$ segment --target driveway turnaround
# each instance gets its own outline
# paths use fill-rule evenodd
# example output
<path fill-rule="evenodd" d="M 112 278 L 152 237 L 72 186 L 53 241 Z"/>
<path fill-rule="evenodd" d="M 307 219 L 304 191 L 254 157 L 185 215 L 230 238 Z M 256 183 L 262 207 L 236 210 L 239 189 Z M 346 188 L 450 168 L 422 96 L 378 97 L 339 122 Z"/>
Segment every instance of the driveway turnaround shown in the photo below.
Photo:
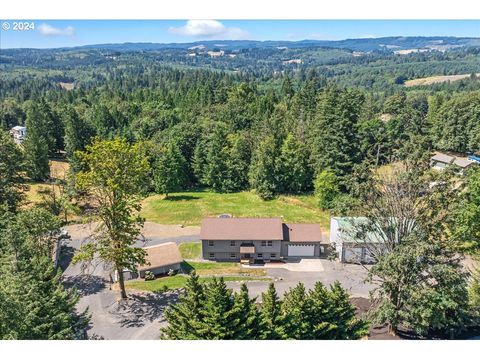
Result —
<path fill-rule="evenodd" d="M 177 301 L 180 291 L 161 293 L 140 292 L 134 293 L 130 291 L 128 300 L 120 300 L 119 292 L 111 288 L 108 268 L 100 261 L 86 266 L 79 264 L 72 264 L 71 260 L 75 252 L 81 245 L 90 241 L 96 224 L 69 225 L 65 228 L 71 236 L 71 240 L 63 244 L 59 264 L 64 271 L 63 278 L 66 286 L 75 286 L 81 296 L 78 306 L 78 310 L 88 309 L 92 317 L 88 334 L 92 338 L 117 339 L 158 339 L 160 335 L 160 328 L 167 325 L 162 314 L 168 305 Z M 343 264 L 322 259 L 304 259 L 283 264 L 268 264 L 263 267 L 274 283 L 279 295 L 283 296 L 284 292 L 302 282 L 308 290 L 318 281 L 322 281 L 327 286 L 338 280 L 353 297 L 366 298 L 373 285 L 363 283 L 368 271 L 363 266 Z M 136 246 L 149 246 L 172 241 L 177 243 L 199 241 L 199 228 L 146 223 L 144 234 L 145 239 L 138 241 Z M 260 295 L 268 288 L 268 282 L 260 281 L 246 282 L 251 296 L 260 300 Z M 242 282 L 227 282 L 228 287 L 238 292 Z"/>
<path fill-rule="evenodd" d="M 314 262 L 287 263 L 282 266 L 277 267 L 273 266 L 265 266 L 266 274 L 271 277 L 274 284 L 279 295 L 283 296 L 284 292 L 295 286 L 301 281 L 307 289 L 313 288 L 316 282 L 320 281 L 327 286 L 338 280 L 352 297 L 357 297 L 368 298 L 369 292 L 375 288 L 372 284 L 365 283 L 365 279 L 367 275 L 367 269 L 361 265 L 345 264 L 323 259 L 314 259 Z M 246 282 L 251 296 L 260 298 L 262 292 L 266 291 L 268 287 L 268 282 Z M 235 291 L 239 291 L 242 282 L 232 282 L 227 285 Z M 292 266 L 297 268 L 294 270 L 289 270 Z M 300 271 L 302 267 L 307 270 Z M 315 271 L 314 268 L 322 270 Z"/>
<path fill-rule="evenodd" d="M 160 328 L 166 325 L 163 316 L 163 312 L 167 306 L 177 300 L 179 292 L 175 291 L 164 293 L 129 293 L 129 300 L 120 300 L 119 292 L 111 289 L 109 270 L 102 262 L 97 261 L 87 266 L 80 264 L 72 264 L 71 260 L 75 252 L 82 244 L 90 242 L 96 223 L 73 225 L 65 227 L 71 236 L 71 240 L 63 244 L 60 257 L 60 267 L 64 270 L 63 275 L 64 283 L 68 286 L 74 286 L 82 296 L 77 307 L 79 311 L 87 309 L 91 315 L 90 328 L 87 335 L 92 338 L 115 339 L 158 339 L 160 335 Z M 198 241 L 198 228 L 183 228 L 177 226 L 146 223 L 145 240 L 137 242 L 137 246 L 149 246 L 171 241 L 180 242 Z"/>

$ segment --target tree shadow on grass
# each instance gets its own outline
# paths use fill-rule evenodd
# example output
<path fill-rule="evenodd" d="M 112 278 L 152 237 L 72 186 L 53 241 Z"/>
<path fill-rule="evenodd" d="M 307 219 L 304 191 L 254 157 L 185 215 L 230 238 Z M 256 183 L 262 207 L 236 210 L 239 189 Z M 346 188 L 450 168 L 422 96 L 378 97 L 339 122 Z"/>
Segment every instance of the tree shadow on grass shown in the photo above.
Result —
<path fill-rule="evenodd" d="M 147 293 L 131 294 L 127 300 L 122 300 L 113 304 L 109 312 L 120 319 L 119 324 L 123 327 L 140 327 L 145 326 L 147 322 L 152 322 L 163 318 L 164 312 L 169 305 L 177 302 L 180 294 L 181 290 L 158 293 Z"/>
<path fill-rule="evenodd" d="M 199 197 L 190 195 L 169 195 L 169 196 L 164 198 L 163 200 L 170 201 L 179 201 L 186 200 L 184 201 L 196 200 L 200 199 Z"/>

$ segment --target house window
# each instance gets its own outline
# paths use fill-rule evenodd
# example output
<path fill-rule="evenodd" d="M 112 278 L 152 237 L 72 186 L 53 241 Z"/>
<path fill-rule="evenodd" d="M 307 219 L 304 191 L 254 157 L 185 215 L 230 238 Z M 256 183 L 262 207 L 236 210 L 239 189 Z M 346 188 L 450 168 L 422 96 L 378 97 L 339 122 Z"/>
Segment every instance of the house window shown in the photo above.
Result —
<path fill-rule="evenodd" d="M 266 241 L 262 241 L 261 244 L 261 246 L 266 246 Z"/>
<path fill-rule="evenodd" d="M 214 245 L 214 243 L 211 239 L 208 243 L 209 248 L 210 247 L 213 247 Z"/>
<path fill-rule="evenodd" d="M 268 241 L 267 244 L 269 246 L 273 246 L 273 241 Z"/>
<path fill-rule="evenodd" d="M 276 254 L 275 253 L 271 253 L 270 256 L 270 258 L 273 258 L 271 259 L 276 258 Z"/>
<path fill-rule="evenodd" d="M 209 253 L 209 259 L 214 259 L 215 258 L 215 254 L 213 253 Z"/>
<path fill-rule="evenodd" d="M 257 254 L 257 258 L 262 259 L 263 258 L 263 254 L 262 253 L 258 253 L 260 254 Z"/>
<path fill-rule="evenodd" d="M 236 254 L 234 253 L 230 253 L 230 258 L 232 259 L 236 259 Z"/>
<path fill-rule="evenodd" d="M 236 245 L 235 241 L 230 241 L 230 246 L 234 247 Z"/>

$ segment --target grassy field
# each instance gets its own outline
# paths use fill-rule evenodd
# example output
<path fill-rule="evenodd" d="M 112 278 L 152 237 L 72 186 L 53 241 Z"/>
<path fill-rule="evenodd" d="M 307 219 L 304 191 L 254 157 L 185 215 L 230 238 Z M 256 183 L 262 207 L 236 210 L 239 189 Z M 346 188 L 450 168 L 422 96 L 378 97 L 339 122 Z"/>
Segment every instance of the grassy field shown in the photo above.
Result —
<path fill-rule="evenodd" d="M 462 74 L 458 75 L 454 75 L 436 76 L 414 79 L 406 81 L 405 80 L 404 86 L 409 87 L 425 85 L 429 85 L 437 83 L 450 82 L 452 82 L 467 78 L 471 75 L 469 74 Z M 477 74 L 478 77 L 480 74 Z"/>
<path fill-rule="evenodd" d="M 156 292 L 158 291 L 178 289 L 184 287 L 187 281 L 188 277 L 183 275 L 177 275 L 173 276 L 169 276 L 160 278 L 150 281 L 138 280 L 126 281 L 126 288 L 135 290 Z M 224 279 L 226 281 L 271 281 L 271 278 L 252 278 L 241 276 L 225 276 Z M 215 277 L 209 276 L 211 277 L 200 277 L 200 282 L 205 283 L 210 281 Z"/>
<path fill-rule="evenodd" d="M 196 242 L 192 243 L 183 243 L 179 245 L 179 249 L 183 259 L 196 259 L 200 258 L 201 252 L 201 243 L 199 242 Z"/>
<path fill-rule="evenodd" d="M 27 206 L 28 205 L 36 204 L 42 201 L 42 193 L 52 188 L 52 185 L 47 183 L 29 183 L 25 194 Z M 49 160 L 50 170 L 50 176 L 52 179 L 61 180 L 65 179 L 66 174 L 69 168 L 69 164 L 65 161 L 55 160 Z M 58 190 L 56 187 L 56 191 L 58 195 Z"/>
<path fill-rule="evenodd" d="M 264 201 L 252 192 L 244 192 L 223 194 L 206 191 L 196 191 L 194 192 L 184 192 L 171 194 L 167 200 L 161 195 L 150 196 L 143 201 L 143 207 L 141 215 L 148 221 L 165 224 L 199 225 L 202 218 L 226 213 L 238 217 L 282 217 L 287 222 L 320 223 L 324 229 L 329 229 L 329 214 L 319 209 L 312 195 L 296 196 L 280 196 L 274 200 Z"/>

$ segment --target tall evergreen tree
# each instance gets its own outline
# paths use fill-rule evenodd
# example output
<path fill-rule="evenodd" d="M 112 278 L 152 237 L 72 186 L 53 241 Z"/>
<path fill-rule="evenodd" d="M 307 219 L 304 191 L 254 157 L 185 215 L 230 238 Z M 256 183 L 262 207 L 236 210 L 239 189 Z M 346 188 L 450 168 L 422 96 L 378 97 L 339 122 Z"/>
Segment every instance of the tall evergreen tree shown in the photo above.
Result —
<path fill-rule="evenodd" d="M 223 278 L 215 278 L 205 286 L 205 301 L 200 313 L 202 317 L 202 324 L 200 332 L 202 339 L 211 340 L 222 340 L 235 339 L 236 332 L 239 328 L 239 308 L 235 306 L 234 297 L 231 290 L 227 288 Z"/>
<path fill-rule="evenodd" d="M 281 309 L 282 304 L 277 294 L 274 284 L 270 283 L 267 291 L 262 294 L 262 301 L 260 311 L 262 323 L 261 324 L 261 339 L 268 340 L 277 340 L 285 338 L 284 325 Z"/>
<path fill-rule="evenodd" d="M 296 339 L 300 340 L 305 339 L 312 339 L 312 329 L 309 315 L 310 313 L 311 301 L 307 295 L 305 287 L 302 282 L 285 293 L 282 305 L 282 314 L 285 319 L 284 325 L 287 339 Z"/>
<path fill-rule="evenodd" d="M 192 272 L 187 281 L 185 287 L 185 292 L 180 298 L 178 304 L 172 304 L 165 312 L 165 317 L 168 322 L 168 326 L 161 330 L 162 338 L 173 340 L 189 340 L 202 339 L 203 334 L 202 329 L 203 316 L 200 311 L 204 305 L 205 300 L 205 296 L 203 287 L 199 281 L 199 276 Z"/>
<path fill-rule="evenodd" d="M 187 166 L 186 162 L 177 146 L 173 143 L 169 143 L 161 148 L 156 156 L 153 168 L 154 183 L 156 191 L 163 194 L 168 198 L 169 193 L 180 190 L 186 186 L 187 178 L 186 168 Z"/>
<path fill-rule="evenodd" d="M 277 170 L 281 191 L 292 193 L 299 193 L 312 188 L 312 173 L 309 161 L 308 149 L 290 133 L 284 141 L 281 148 L 279 159 L 277 163 Z"/>
<path fill-rule="evenodd" d="M 276 194 L 277 190 L 276 168 L 277 156 L 278 156 L 275 143 L 273 136 L 267 136 L 258 146 L 253 155 L 249 175 L 251 187 L 256 190 L 260 197 L 264 199 L 271 199 Z"/>
<path fill-rule="evenodd" d="M 23 172 L 24 162 L 23 154 L 17 145 L 13 141 L 8 133 L 0 129 L 0 205 L 5 204 L 8 210 L 12 212 L 16 210 L 17 206 L 23 197 L 22 192 L 23 188 L 22 184 L 24 180 Z"/>
<path fill-rule="evenodd" d="M 30 178 L 35 181 L 43 181 L 47 179 L 49 175 L 49 162 L 48 158 L 49 144 L 47 138 L 47 132 L 43 117 L 42 116 L 38 107 L 34 103 L 27 109 L 26 128 L 26 137 L 23 144 L 25 153 L 26 165 L 27 173 Z"/>
<path fill-rule="evenodd" d="M 363 102 L 363 95 L 359 92 L 355 90 L 342 90 L 334 86 L 331 86 L 323 92 L 320 98 L 315 119 L 311 122 L 310 141 L 312 153 L 312 160 L 315 171 L 319 171 L 323 169 L 330 169 L 338 176 L 342 177 L 350 173 L 354 164 L 360 162 L 359 155 L 358 122 Z"/>
<path fill-rule="evenodd" d="M 78 151 L 84 151 L 86 147 L 90 142 L 94 132 L 93 128 L 82 118 L 78 114 L 74 107 L 69 107 L 65 112 L 63 120 L 65 128 L 65 137 L 64 139 L 66 155 L 69 160 L 71 169 L 75 173 L 81 170 L 79 161 L 75 153 Z"/>
<path fill-rule="evenodd" d="M 261 331 L 260 322 L 261 324 L 260 314 L 256 304 L 256 298 L 250 299 L 247 285 L 243 283 L 240 289 L 240 293 L 235 295 L 235 307 L 237 307 L 239 324 L 234 337 L 236 339 L 254 340 L 259 338 Z"/>

